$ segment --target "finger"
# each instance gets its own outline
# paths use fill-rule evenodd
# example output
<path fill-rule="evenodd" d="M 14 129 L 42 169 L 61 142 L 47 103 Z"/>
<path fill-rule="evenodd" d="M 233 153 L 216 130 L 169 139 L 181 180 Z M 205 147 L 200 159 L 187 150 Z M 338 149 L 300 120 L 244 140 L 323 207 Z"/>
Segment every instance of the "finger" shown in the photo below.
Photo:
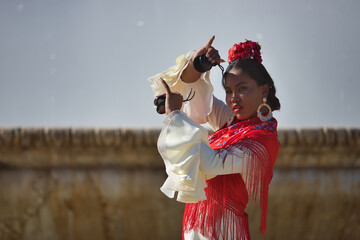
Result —
<path fill-rule="evenodd" d="M 215 51 L 209 53 L 209 58 L 215 60 L 219 60 L 220 58 L 220 56 L 217 51 L 213 52 Z"/>
<path fill-rule="evenodd" d="M 222 59 L 221 59 L 219 55 L 209 55 L 211 56 L 207 57 L 208 61 L 213 64 L 218 63 L 222 63 L 226 61 Z"/>
<path fill-rule="evenodd" d="M 209 50 L 206 56 L 208 59 L 212 64 L 217 63 L 224 62 L 224 60 L 222 60 L 217 50 L 212 48 L 210 48 L 210 52 Z"/>
<path fill-rule="evenodd" d="M 211 60 L 210 62 L 213 64 L 218 64 L 223 63 L 226 61 L 222 59 L 217 59 L 219 60 Z"/>
<path fill-rule="evenodd" d="M 214 51 L 217 51 L 212 47 L 210 46 L 207 50 L 205 56 L 208 58 L 212 56 L 213 54 L 214 56 Z"/>
<path fill-rule="evenodd" d="M 166 91 L 167 96 L 168 95 L 171 94 L 171 91 L 167 83 L 161 78 L 160 79 Z"/>
<path fill-rule="evenodd" d="M 215 38 L 215 35 L 213 35 L 210 39 L 208 43 L 206 44 L 206 48 L 210 48 Z"/>
<path fill-rule="evenodd" d="M 162 94 L 160 95 L 156 95 L 155 98 L 157 98 L 161 96 L 166 96 L 166 94 Z"/>

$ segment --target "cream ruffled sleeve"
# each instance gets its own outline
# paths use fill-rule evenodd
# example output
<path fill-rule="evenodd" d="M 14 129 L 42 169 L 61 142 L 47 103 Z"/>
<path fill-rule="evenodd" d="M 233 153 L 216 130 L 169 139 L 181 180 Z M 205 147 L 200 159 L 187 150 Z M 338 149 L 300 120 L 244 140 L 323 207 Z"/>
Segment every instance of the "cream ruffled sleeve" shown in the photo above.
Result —
<path fill-rule="evenodd" d="M 209 124 L 212 128 L 215 131 L 221 128 L 226 122 L 229 127 L 230 124 L 233 120 L 234 116 L 230 109 L 228 108 L 226 104 L 214 96 L 213 97 L 213 105 L 212 110 L 207 119 Z"/>
<path fill-rule="evenodd" d="M 164 119 L 164 125 L 158 140 L 158 150 L 164 161 L 168 177 L 161 188 L 161 191 L 170 198 L 174 198 L 175 192 L 178 192 L 177 200 L 181 202 L 190 203 L 194 203 L 206 199 L 204 188 L 206 187 L 206 175 L 200 172 L 200 147 L 202 142 L 208 145 L 208 134 L 207 130 L 187 117 L 181 112 L 181 111 L 175 110 Z"/>
<path fill-rule="evenodd" d="M 170 198 L 174 198 L 176 192 L 178 191 L 177 200 L 181 202 L 190 203 L 201 201 L 206 199 L 204 188 L 206 187 L 206 180 L 219 175 L 237 173 L 243 173 L 246 166 L 249 156 L 241 150 L 237 148 L 229 152 L 225 150 L 220 152 L 216 152 L 209 146 L 207 130 L 187 117 L 183 112 L 176 110 L 167 116 L 164 121 L 164 125 L 158 140 L 158 150 L 164 161 L 168 177 L 160 190 Z"/>
<path fill-rule="evenodd" d="M 210 113 L 212 109 L 213 101 L 213 93 L 214 89 L 210 81 L 209 76 L 209 71 L 201 74 L 200 79 L 193 83 L 186 83 L 181 80 L 182 73 L 188 65 L 192 57 L 195 53 L 195 51 L 191 51 L 186 54 L 179 56 L 176 60 L 176 65 L 172 66 L 168 70 L 151 77 L 148 80 L 153 91 L 155 96 L 157 96 L 165 93 L 165 90 L 161 83 L 160 78 L 163 78 L 165 82 L 169 85 L 171 91 L 180 93 L 185 99 L 189 96 L 191 89 L 195 94 L 194 98 L 190 101 L 184 102 L 181 110 L 191 119 L 197 123 L 202 124 L 207 122 L 207 118 Z"/>

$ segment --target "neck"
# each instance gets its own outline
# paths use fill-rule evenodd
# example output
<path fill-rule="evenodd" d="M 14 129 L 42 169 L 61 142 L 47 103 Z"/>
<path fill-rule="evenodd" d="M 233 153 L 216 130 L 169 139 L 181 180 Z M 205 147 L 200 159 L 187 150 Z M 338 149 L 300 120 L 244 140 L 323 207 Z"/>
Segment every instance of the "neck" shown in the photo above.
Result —
<path fill-rule="evenodd" d="M 235 117 L 236 118 L 238 122 L 240 122 L 248 120 L 257 116 L 257 114 L 252 115 L 251 117 L 244 119 L 237 119 L 239 118 Z"/>

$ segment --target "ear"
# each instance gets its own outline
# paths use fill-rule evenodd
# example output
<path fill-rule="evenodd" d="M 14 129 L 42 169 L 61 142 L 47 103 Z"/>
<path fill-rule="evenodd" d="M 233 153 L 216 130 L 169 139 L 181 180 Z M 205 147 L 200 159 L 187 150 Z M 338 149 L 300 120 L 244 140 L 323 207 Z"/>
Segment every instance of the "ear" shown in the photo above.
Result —
<path fill-rule="evenodd" d="M 268 95 L 270 87 L 269 84 L 263 84 L 265 85 L 261 85 L 260 88 L 263 98 L 266 98 Z"/>

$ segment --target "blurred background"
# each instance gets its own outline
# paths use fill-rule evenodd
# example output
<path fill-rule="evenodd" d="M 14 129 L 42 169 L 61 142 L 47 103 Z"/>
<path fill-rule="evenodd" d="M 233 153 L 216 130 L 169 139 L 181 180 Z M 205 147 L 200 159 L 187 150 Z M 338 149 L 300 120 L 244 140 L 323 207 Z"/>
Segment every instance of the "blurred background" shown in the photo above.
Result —
<path fill-rule="evenodd" d="M 181 239 L 181 226 L 184 204 L 168 198 L 159 191 L 167 175 L 156 145 L 164 116 L 157 114 L 153 106 L 154 96 L 147 79 L 175 64 L 176 57 L 204 45 L 212 35 L 216 36 L 213 46 L 218 49 L 223 59 L 227 59 L 227 51 L 235 43 L 248 39 L 259 42 L 262 47 L 263 63 L 274 80 L 282 108 L 274 114 L 279 124 L 278 136 L 281 146 L 269 192 L 266 238 L 259 234 L 260 212 L 256 204 L 247 206 L 252 239 L 288 240 L 343 239 L 360 239 L 360 123 L 359 100 L 360 79 L 358 75 L 360 48 L 360 0 L 307 0 L 299 1 L 277 0 L 222 0 L 184 0 L 180 1 L 164 0 L 0 0 L 0 239 L 54 240 L 59 239 L 81 240 L 118 239 Z M 225 95 L 220 82 L 221 74 L 217 67 L 210 73 L 217 98 L 224 99 Z"/>
<path fill-rule="evenodd" d="M 360 50 L 359 1 L 315 0 L 294 1 L 278 0 L 267 1 L 263 0 L 252 1 L 230 0 L 221 1 L 205 0 L 191 1 L 147 0 L 122 1 L 116 0 L 80 0 L 76 1 L 62 0 L 0 0 L 0 127 L 34 127 L 38 126 L 61 127 L 161 127 L 163 116 L 158 115 L 153 107 L 153 94 L 147 82 L 147 78 L 174 65 L 177 56 L 204 45 L 212 35 L 217 36 L 213 44 L 227 60 L 227 51 L 235 43 L 249 39 L 257 41 L 262 45 L 263 63 L 275 81 L 282 109 L 275 114 L 280 127 L 359 126 L 360 114 L 358 105 L 360 84 L 358 72 Z M 210 75 L 215 88 L 215 95 L 224 100 L 224 92 L 220 83 L 220 71 L 217 67 Z"/>

